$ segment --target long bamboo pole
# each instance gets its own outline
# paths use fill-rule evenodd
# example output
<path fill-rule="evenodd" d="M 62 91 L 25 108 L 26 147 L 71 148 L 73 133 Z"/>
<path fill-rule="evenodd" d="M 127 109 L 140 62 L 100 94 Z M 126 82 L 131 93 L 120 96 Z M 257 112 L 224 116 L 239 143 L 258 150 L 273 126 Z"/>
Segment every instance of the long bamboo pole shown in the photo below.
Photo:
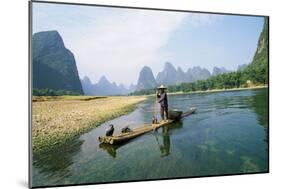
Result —
<path fill-rule="evenodd" d="M 158 103 L 157 99 L 158 91 L 156 88 L 156 93 L 155 97 L 156 95 L 154 106 L 154 118 L 152 119 L 157 120 L 157 101 Z"/>

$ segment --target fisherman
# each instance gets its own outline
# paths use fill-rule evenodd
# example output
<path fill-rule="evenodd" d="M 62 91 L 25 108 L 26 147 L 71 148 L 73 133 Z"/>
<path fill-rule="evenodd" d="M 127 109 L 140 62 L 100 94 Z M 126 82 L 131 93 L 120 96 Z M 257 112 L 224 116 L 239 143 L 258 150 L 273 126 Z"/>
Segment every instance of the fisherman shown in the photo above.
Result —
<path fill-rule="evenodd" d="M 162 120 L 164 120 L 164 114 L 165 116 L 167 121 L 168 117 L 168 103 L 167 94 L 165 90 L 166 89 L 168 89 L 162 85 L 161 86 L 157 88 L 157 100 L 160 105 L 160 111 Z"/>

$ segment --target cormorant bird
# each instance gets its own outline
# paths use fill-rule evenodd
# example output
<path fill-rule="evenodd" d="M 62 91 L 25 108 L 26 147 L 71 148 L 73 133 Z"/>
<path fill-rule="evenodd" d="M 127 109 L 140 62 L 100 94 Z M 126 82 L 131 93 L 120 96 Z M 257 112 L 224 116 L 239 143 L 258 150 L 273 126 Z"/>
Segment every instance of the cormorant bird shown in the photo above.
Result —
<path fill-rule="evenodd" d="M 114 131 L 114 127 L 112 123 L 111 125 L 110 123 L 109 128 L 106 129 L 106 136 L 112 136 Z"/>
<path fill-rule="evenodd" d="M 122 128 L 121 133 L 125 133 L 133 131 L 128 127 L 130 126 L 125 126 L 127 127 Z"/>

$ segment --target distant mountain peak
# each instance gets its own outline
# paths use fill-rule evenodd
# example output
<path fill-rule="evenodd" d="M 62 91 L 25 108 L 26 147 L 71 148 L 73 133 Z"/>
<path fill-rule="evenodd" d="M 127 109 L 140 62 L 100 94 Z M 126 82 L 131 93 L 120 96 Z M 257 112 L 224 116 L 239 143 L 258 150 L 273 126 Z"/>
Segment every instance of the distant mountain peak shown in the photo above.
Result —
<path fill-rule="evenodd" d="M 112 84 L 114 87 L 118 87 L 116 83 L 114 82 L 112 82 Z"/>
<path fill-rule="evenodd" d="M 230 71 L 223 67 L 216 67 L 216 65 L 213 69 L 212 74 L 214 76 L 221 74 L 227 73 L 231 72 Z"/>
<path fill-rule="evenodd" d="M 83 81 L 83 83 L 88 85 L 92 85 L 92 83 L 89 77 L 85 76 L 83 77 L 85 78 L 81 79 L 81 84 Z M 83 86 L 82 85 L 82 87 L 83 87 Z"/>
<path fill-rule="evenodd" d="M 139 74 L 138 82 L 137 83 L 137 87 L 135 87 L 139 90 L 144 89 L 154 88 L 157 85 L 152 71 L 150 67 L 146 66 L 144 66 L 141 70 Z"/>
<path fill-rule="evenodd" d="M 58 31 L 54 30 L 50 30 L 52 31 L 44 31 L 33 34 L 33 42 L 34 50 L 37 51 L 46 51 L 53 52 L 65 48 L 65 46 L 62 38 Z M 34 42 L 35 40 L 39 42 Z"/>
<path fill-rule="evenodd" d="M 186 73 L 186 76 L 192 81 L 200 80 L 204 80 L 210 77 L 211 75 L 211 73 L 206 68 L 202 68 L 199 66 L 194 66 L 196 67 L 189 68 Z"/>
<path fill-rule="evenodd" d="M 177 67 L 177 71 L 180 72 L 184 72 L 181 67 Z"/>
<path fill-rule="evenodd" d="M 146 65 L 142 67 L 141 71 L 151 71 L 152 72 L 151 68 L 148 66 Z"/>
<path fill-rule="evenodd" d="M 99 80 L 98 83 L 110 83 L 108 79 L 103 75 Z"/>
<path fill-rule="evenodd" d="M 103 75 L 99 80 L 97 83 L 93 84 L 90 82 L 88 82 L 89 77 L 84 77 L 83 81 L 82 79 L 81 81 L 86 95 L 100 95 L 104 96 L 109 95 L 126 95 L 131 92 L 134 92 L 130 89 L 128 89 L 122 84 L 117 85 L 117 83 L 115 82 L 111 82 Z"/>
<path fill-rule="evenodd" d="M 171 68 L 175 69 L 176 68 L 172 65 L 173 64 L 169 62 L 165 62 L 164 69 L 166 69 L 167 67 L 167 69 Z"/>
<path fill-rule="evenodd" d="M 107 80 L 106 76 L 102 75 L 100 79 L 101 80 Z"/>
<path fill-rule="evenodd" d="M 58 31 L 56 30 L 47 30 L 49 31 L 44 31 L 38 32 L 33 34 L 34 36 L 39 35 L 46 37 L 49 36 L 50 37 L 54 37 L 62 39 Z"/>
<path fill-rule="evenodd" d="M 82 80 L 91 82 L 89 77 L 88 76 L 84 76 Z"/>
<path fill-rule="evenodd" d="M 164 69 L 156 75 L 158 76 L 156 78 L 157 83 L 162 84 L 169 85 L 176 84 L 177 82 L 177 71 L 173 65 L 169 62 L 165 62 L 164 67 Z"/>

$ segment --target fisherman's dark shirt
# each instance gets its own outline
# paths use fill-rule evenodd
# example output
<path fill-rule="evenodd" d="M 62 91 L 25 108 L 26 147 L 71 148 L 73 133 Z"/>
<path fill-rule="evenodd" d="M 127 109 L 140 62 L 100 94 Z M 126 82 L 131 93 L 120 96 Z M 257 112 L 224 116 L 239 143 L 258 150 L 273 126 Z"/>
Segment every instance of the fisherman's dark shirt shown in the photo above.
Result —
<path fill-rule="evenodd" d="M 158 93 L 157 97 L 158 99 L 158 103 L 163 107 L 168 107 L 168 103 L 167 96 L 166 92 L 162 93 Z"/>

